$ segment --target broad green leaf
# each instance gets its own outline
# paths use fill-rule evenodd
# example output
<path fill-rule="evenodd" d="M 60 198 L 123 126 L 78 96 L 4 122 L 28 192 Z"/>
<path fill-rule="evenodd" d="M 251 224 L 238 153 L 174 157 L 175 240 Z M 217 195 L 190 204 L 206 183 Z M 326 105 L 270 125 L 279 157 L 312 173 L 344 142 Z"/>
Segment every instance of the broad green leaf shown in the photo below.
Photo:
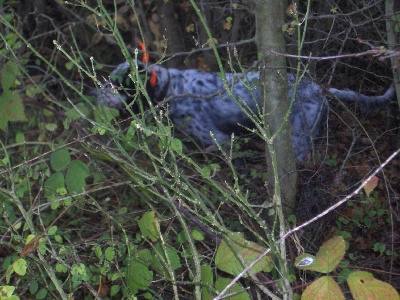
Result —
<path fill-rule="evenodd" d="M 59 190 L 63 188 L 65 189 L 64 175 L 61 172 L 57 172 L 53 174 L 46 180 L 44 185 L 45 189 L 45 197 L 50 198 L 55 195 L 56 195 Z"/>
<path fill-rule="evenodd" d="M 152 254 L 152 263 L 151 261 L 152 268 L 154 268 L 161 276 L 165 276 L 169 278 L 169 273 L 168 269 L 176 270 L 177 269 L 181 267 L 180 259 L 178 254 L 176 250 L 173 248 L 167 245 L 166 248 L 166 252 L 168 253 L 165 253 L 161 243 L 157 243 L 154 248 L 156 248 L 151 252 Z M 169 261 L 170 265 L 169 268 L 167 268 L 168 261 Z M 168 256 L 168 260 L 167 259 L 166 255 Z"/>
<path fill-rule="evenodd" d="M 38 293 L 36 295 L 36 299 L 45 299 L 48 293 L 48 290 L 45 288 L 41 288 L 43 289 L 40 289 Z"/>
<path fill-rule="evenodd" d="M 98 259 L 101 259 L 103 255 L 101 247 L 98 245 L 96 247 L 95 245 L 94 252 L 95 254 Z"/>
<path fill-rule="evenodd" d="M 138 224 L 142 235 L 143 236 L 148 239 L 149 239 L 154 242 L 158 240 L 160 236 L 159 227 L 157 219 L 155 216 L 155 212 L 153 211 L 149 211 L 151 212 L 146 212 L 142 217 L 142 218 L 138 220 Z"/>
<path fill-rule="evenodd" d="M 119 111 L 116 109 L 103 106 L 98 106 L 94 108 L 94 115 L 96 123 L 112 125 L 112 120 L 116 119 L 114 118 L 118 116 L 119 116 Z"/>
<path fill-rule="evenodd" d="M 308 254 L 303 254 L 295 259 L 295 266 L 300 269 L 307 270 L 311 270 L 323 273 L 327 273 L 331 272 L 336 269 L 339 263 L 343 259 L 345 252 L 346 248 L 344 239 L 340 236 L 337 236 L 325 242 L 315 256 Z"/>
<path fill-rule="evenodd" d="M 5 130 L 7 126 L 8 121 L 27 121 L 22 100 L 17 93 L 8 90 L 4 90 L 0 97 L 0 129 Z"/>
<path fill-rule="evenodd" d="M 111 287 L 110 294 L 111 297 L 114 296 L 119 293 L 120 289 L 121 289 L 120 285 L 114 285 Z"/>
<path fill-rule="evenodd" d="M 72 266 L 70 272 L 72 276 L 72 281 L 76 283 L 83 280 L 84 281 L 88 281 L 93 278 L 89 268 L 87 267 L 82 263 L 78 263 L 73 265 Z"/>
<path fill-rule="evenodd" d="M 204 238 L 204 234 L 203 231 L 202 231 L 198 229 L 194 229 L 191 233 L 192 236 L 194 240 L 199 241 L 203 241 L 205 237 Z"/>
<path fill-rule="evenodd" d="M 226 294 L 237 293 L 239 293 L 234 296 L 229 297 L 230 300 L 249 300 L 251 299 L 249 295 L 244 288 L 239 285 L 240 284 L 235 283 L 227 292 Z M 220 292 L 221 291 L 229 284 L 230 284 L 232 280 L 228 278 L 219 277 L 216 281 L 215 286 L 216 290 Z"/>
<path fill-rule="evenodd" d="M 18 64 L 12 61 L 9 61 L 5 64 L 4 64 L 0 71 L 0 80 L 2 89 L 5 91 L 9 90 L 12 86 L 17 77 L 19 70 Z"/>
<path fill-rule="evenodd" d="M 55 123 L 49 123 L 45 125 L 45 129 L 51 132 L 57 131 L 56 130 L 58 127 L 59 126 Z"/>
<path fill-rule="evenodd" d="M 62 147 L 62 148 L 55 150 L 50 156 L 50 163 L 52 168 L 56 171 L 60 171 L 67 167 L 71 161 L 71 159 L 69 151 L 67 147 Z"/>
<path fill-rule="evenodd" d="M 213 283 L 213 275 L 212 268 L 208 265 L 202 265 L 201 268 L 201 276 L 202 290 L 201 288 L 202 294 L 202 299 L 205 300 L 209 300 L 213 299 L 212 289 Z"/>
<path fill-rule="evenodd" d="M 58 263 L 57 263 L 55 267 L 56 271 L 60 273 L 67 273 L 68 269 L 65 265 Z"/>
<path fill-rule="evenodd" d="M 209 166 L 206 166 L 202 167 L 200 171 L 204 178 L 209 178 L 211 174 L 211 168 Z"/>
<path fill-rule="evenodd" d="M 234 276 L 238 275 L 246 266 L 244 266 L 238 256 L 242 256 L 247 266 L 262 254 L 267 249 L 253 242 L 243 239 L 243 233 L 232 233 L 226 238 L 230 241 L 229 243 L 224 239 L 219 246 L 216 253 L 215 262 L 218 269 Z M 252 267 L 252 272 L 257 273 L 261 271 L 270 272 L 273 267 L 270 256 L 266 255 L 259 262 Z M 248 276 L 247 272 L 245 276 Z"/>
<path fill-rule="evenodd" d="M 13 292 L 14 292 L 15 288 L 14 286 L 0 286 L 0 292 L 2 296 L 2 298 L 0 298 L 1 299 L 7 299 L 12 296 Z M 4 297 L 6 298 L 3 298 Z"/>
<path fill-rule="evenodd" d="M 112 261 L 114 259 L 115 255 L 115 251 L 113 247 L 107 247 L 107 249 L 105 251 L 105 256 L 108 261 Z"/>
<path fill-rule="evenodd" d="M 39 285 L 37 281 L 36 280 L 34 281 L 31 283 L 30 282 L 29 289 L 29 290 L 32 295 L 34 295 L 38 290 Z"/>
<path fill-rule="evenodd" d="M 27 267 L 27 263 L 25 259 L 20 258 L 14 262 L 13 265 L 12 264 L 14 270 L 18 275 L 23 276 L 26 274 Z"/>
<path fill-rule="evenodd" d="M 25 245 L 29 244 L 37 235 L 31 234 L 29 234 L 26 239 L 25 241 Z"/>
<path fill-rule="evenodd" d="M 141 260 L 136 258 L 132 258 L 129 262 L 127 269 L 126 279 L 126 283 L 130 291 L 135 295 L 139 290 L 143 290 L 150 286 L 151 282 L 153 279 L 153 272 L 149 270 L 148 266 Z"/>
<path fill-rule="evenodd" d="M 21 143 L 25 141 L 25 136 L 22 132 L 18 132 L 15 137 L 16 144 L 17 143 Z"/>
<path fill-rule="evenodd" d="M 302 300 L 322 300 L 326 299 L 335 300 L 344 300 L 345 298 L 338 284 L 329 276 L 323 276 L 315 281 L 310 285 L 306 288 L 302 295 Z"/>
<path fill-rule="evenodd" d="M 90 172 L 86 164 L 81 161 L 77 160 L 72 160 L 67 170 L 66 176 L 65 179 L 66 185 L 69 193 L 73 194 L 74 193 L 81 193 L 83 192 L 86 185 L 86 181 L 85 180 L 90 174 Z"/>
<path fill-rule="evenodd" d="M 89 115 L 90 112 L 85 103 L 78 103 L 76 106 L 70 109 L 65 112 L 66 116 L 67 116 L 72 120 L 76 120 L 88 115 Z"/>
<path fill-rule="evenodd" d="M 374 278 L 372 274 L 368 272 L 361 271 L 357 271 L 350 274 L 347 280 L 352 295 L 355 300 L 360 300 L 364 299 L 373 300 L 399 300 L 399 293 L 389 284 Z"/>
<path fill-rule="evenodd" d="M 172 150 L 179 154 L 180 155 L 182 155 L 183 149 L 182 151 L 183 147 L 182 149 L 182 144 L 181 140 L 180 140 L 176 138 L 172 138 L 171 141 L 171 146 Z"/>
<path fill-rule="evenodd" d="M 56 226 L 51 226 L 48 230 L 48 235 L 50 235 L 50 236 L 55 234 L 57 231 L 58 227 Z"/>

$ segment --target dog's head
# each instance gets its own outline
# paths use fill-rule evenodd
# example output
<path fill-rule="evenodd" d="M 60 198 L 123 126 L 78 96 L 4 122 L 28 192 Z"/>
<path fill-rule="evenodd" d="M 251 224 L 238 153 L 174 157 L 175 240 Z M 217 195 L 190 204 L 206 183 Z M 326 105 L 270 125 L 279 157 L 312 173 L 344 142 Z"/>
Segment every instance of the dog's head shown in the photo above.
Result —
<path fill-rule="evenodd" d="M 98 103 L 109 107 L 122 108 L 125 101 L 128 105 L 134 100 L 139 98 L 143 99 L 142 95 L 146 93 L 151 101 L 155 99 L 157 88 L 157 75 L 155 67 L 148 67 L 148 64 L 137 61 L 133 61 L 132 64 L 125 62 L 117 66 L 110 75 L 108 82 L 104 85 L 104 89 L 101 89 L 95 92 Z"/>

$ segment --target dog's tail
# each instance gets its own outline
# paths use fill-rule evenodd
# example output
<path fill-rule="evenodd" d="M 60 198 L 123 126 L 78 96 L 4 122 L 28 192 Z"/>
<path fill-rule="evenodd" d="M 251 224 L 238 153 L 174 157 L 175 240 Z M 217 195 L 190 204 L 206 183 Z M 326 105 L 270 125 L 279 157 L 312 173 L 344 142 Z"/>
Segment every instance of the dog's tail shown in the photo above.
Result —
<path fill-rule="evenodd" d="M 333 88 L 329 88 L 328 91 L 340 100 L 346 102 L 359 102 L 360 104 L 371 105 L 378 105 L 385 104 L 391 100 L 394 96 L 395 94 L 395 90 L 393 84 L 385 93 L 385 94 L 378 96 L 369 96 L 358 93 L 353 91 L 349 91 L 341 90 Z"/>

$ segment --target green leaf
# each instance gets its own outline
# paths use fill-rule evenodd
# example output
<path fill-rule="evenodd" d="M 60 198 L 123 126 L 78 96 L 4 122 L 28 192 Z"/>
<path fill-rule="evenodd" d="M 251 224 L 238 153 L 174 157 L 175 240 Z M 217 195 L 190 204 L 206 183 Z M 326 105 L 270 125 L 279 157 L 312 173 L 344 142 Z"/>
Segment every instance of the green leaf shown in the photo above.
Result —
<path fill-rule="evenodd" d="M 50 163 L 52 168 L 56 171 L 60 171 L 67 167 L 71 161 L 71 159 L 69 151 L 67 147 L 62 147 L 62 148 L 55 150 L 50 156 Z"/>
<path fill-rule="evenodd" d="M 103 124 L 112 125 L 112 121 L 118 116 L 119 116 L 119 111 L 116 109 L 102 106 L 98 106 L 94 108 L 94 113 L 95 121 L 98 123 Z"/>
<path fill-rule="evenodd" d="M 9 90 L 12 86 L 18 75 L 19 71 L 18 64 L 12 61 L 9 61 L 5 64 L 4 64 L 0 71 L 0 80 L 2 89 L 5 91 Z"/>
<path fill-rule="evenodd" d="M 165 276 L 169 278 L 169 269 L 175 270 L 181 267 L 180 259 L 178 254 L 176 250 L 170 246 L 166 245 L 166 254 L 161 243 L 157 243 L 154 248 L 152 252 L 151 260 L 152 259 L 151 265 L 161 276 Z M 167 264 L 170 264 L 168 269 Z M 168 260 L 166 259 L 168 255 Z"/>
<path fill-rule="evenodd" d="M 53 226 L 49 228 L 48 231 L 48 235 L 50 235 L 50 236 L 55 234 L 57 231 L 58 227 L 57 226 Z"/>
<path fill-rule="evenodd" d="M 105 256 L 108 261 L 112 261 L 114 259 L 115 255 L 115 251 L 113 247 L 107 247 L 107 249 L 105 251 Z"/>
<path fill-rule="evenodd" d="M 398 300 L 399 296 L 398 292 L 389 284 L 379 280 L 375 279 L 371 273 L 362 271 L 357 271 L 350 274 L 347 280 L 352 295 L 355 300 L 367 299 L 372 300 Z"/>
<path fill-rule="evenodd" d="M 114 285 L 111 287 L 110 294 L 111 297 L 114 296 L 119 293 L 120 289 L 121 289 L 120 285 Z"/>
<path fill-rule="evenodd" d="M 98 245 L 96 246 L 95 246 L 94 250 L 95 254 L 98 259 L 101 259 L 102 257 L 103 256 L 101 247 Z"/>
<path fill-rule="evenodd" d="M 231 233 L 227 239 L 229 239 L 229 243 L 224 239 L 219 246 L 216 253 L 215 262 L 218 269 L 234 276 L 238 275 L 245 267 L 239 259 L 238 256 L 242 256 L 247 265 L 251 263 L 262 253 L 268 249 L 253 242 L 245 240 L 243 237 L 243 233 Z M 273 267 L 270 256 L 265 256 L 251 269 L 253 273 L 257 273 L 261 271 L 270 272 Z M 246 278 L 248 275 L 246 272 Z"/>
<path fill-rule="evenodd" d="M 142 236 L 149 239 L 154 242 L 158 240 L 160 236 L 159 227 L 157 219 L 155 216 L 155 212 L 153 211 L 149 211 L 151 212 L 146 212 L 142 217 L 142 218 L 138 220 L 138 223 Z"/>
<path fill-rule="evenodd" d="M 194 229 L 191 233 L 192 236 L 194 240 L 199 241 L 203 241 L 205 237 L 204 238 L 204 233 L 200 230 L 198 229 Z"/>
<path fill-rule="evenodd" d="M 32 98 L 34 97 L 38 94 L 43 92 L 43 89 L 39 87 L 31 86 L 27 88 L 25 92 L 26 96 L 30 97 L 28 98 Z"/>
<path fill-rule="evenodd" d="M 76 120 L 82 118 L 82 116 L 86 116 L 90 114 L 90 111 L 85 104 L 86 103 L 79 103 L 74 107 L 70 109 L 65 112 L 66 116 L 67 116 L 72 120 Z"/>
<path fill-rule="evenodd" d="M 92 277 L 92 275 L 89 269 L 82 263 L 79 263 L 72 265 L 70 272 L 72 276 L 72 281 L 77 284 L 80 281 L 89 281 Z"/>
<path fill-rule="evenodd" d="M 56 263 L 56 264 L 55 268 L 57 272 L 62 273 L 66 273 L 68 272 L 68 268 L 64 265 L 60 263 Z"/>
<path fill-rule="evenodd" d="M 63 243 L 63 238 L 59 235 L 55 235 L 54 238 L 57 243 Z"/>
<path fill-rule="evenodd" d="M 58 193 L 56 192 L 61 190 L 59 189 L 65 189 L 64 176 L 61 172 L 57 172 L 53 174 L 45 181 L 44 185 L 45 189 L 45 197 L 50 198 L 55 195 Z"/>
<path fill-rule="evenodd" d="M 18 132 L 16 135 L 15 139 L 16 143 L 21 143 L 25 141 L 25 136 L 22 132 Z"/>
<path fill-rule="evenodd" d="M 153 272 L 149 270 L 147 264 L 138 258 L 132 258 L 129 262 L 127 270 L 126 278 L 126 282 L 129 290 L 135 295 L 139 290 L 143 290 L 150 286 L 151 282 L 153 279 Z"/>
<path fill-rule="evenodd" d="M 39 287 L 38 283 L 36 280 L 32 282 L 29 286 L 29 290 L 32 295 L 33 295 L 38 291 L 38 287 Z"/>
<path fill-rule="evenodd" d="M 201 288 L 202 297 L 200 297 L 204 300 L 212 300 L 213 298 L 212 290 L 213 282 L 213 274 L 211 266 L 207 265 L 202 265 L 201 268 L 201 276 L 202 290 Z"/>
<path fill-rule="evenodd" d="M 336 269 L 339 263 L 343 258 L 345 253 L 346 247 L 344 239 L 340 236 L 337 236 L 325 242 L 315 256 L 305 253 L 296 258 L 295 262 L 295 266 L 300 269 L 306 270 L 310 270 L 319 272 L 323 273 L 327 273 L 331 272 Z"/>
<path fill-rule="evenodd" d="M 38 293 L 36 295 L 36 299 L 45 299 L 47 295 L 48 291 L 46 288 L 41 288 L 43 289 L 40 289 Z"/>
<path fill-rule="evenodd" d="M 19 258 L 19 259 L 15 261 L 12 265 L 13 269 L 18 275 L 23 276 L 26 274 L 27 267 L 27 263 L 25 259 Z"/>
<path fill-rule="evenodd" d="M 230 300 L 249 300 L 251 299 L 249 295 L 245 290 L 244 288 L 239 285 L 240 284 L 235 283 L 227 292 L 227 294 L 235 293 L 239 293 L 234 296 L 229 297 Z M 217 291 L 222 291 L 227 285 L 231 283 L 232 279 L 220 277 L 216 280 L 215 287 Z"/>
<path fill-rule="evenodd" d="M 18 94 L 8 90 L 4 90 L 0 97 L 0 129 L 5 130 L 7 126 L 8 121 L 28 121 L 24 111 L 24 106 L 22 100 Z"/>
<path fill-rule="evenodd" d="M 57 131 L 56 130 L 58 127 L 59 126 L 55 123 L 49 123 L 45 125 L 45 129 L 51 132 Z"/>
<path fill-rule="evenodd" d="M 85 180 L 90 174 L 90 172 L 86 164 L 81 161 L 77 160 L 72 160 L 67 170 L 67 171 L 65 179 L 66 185 L 69 193 L 73 194 L 76 193 L 81 193 L 83 192 L 86 185 L 86 181 Z"/>
<path fill-rule="evenodd" d="M 0 293 L 1 297 L 0 299 L 7 299 L 12 296 L 13 292 L 14 292 L 15 288 L 14 286 L 0 286 Z M 3 298 L 4 297 L 6 298 Z"/>
<path fill-rule="evenodd" d="M 318 279 L 306 288 L 302 295 L 302 300 L 328 299 L 340 300 L 344 300 L 345 298 L 338 284 L 329 276 L 323 276 Z M 369 299 L 368 297 L 364 299 Z"/>
<path fill-rule="evenodd" d="M 183 151 L 182 143 L 181 140 L 180 140 L 176 138 L 172 138 L 171 141 L 171 146 L 172 150 L 179 154 L 180 155 L 182 155 Z"/>

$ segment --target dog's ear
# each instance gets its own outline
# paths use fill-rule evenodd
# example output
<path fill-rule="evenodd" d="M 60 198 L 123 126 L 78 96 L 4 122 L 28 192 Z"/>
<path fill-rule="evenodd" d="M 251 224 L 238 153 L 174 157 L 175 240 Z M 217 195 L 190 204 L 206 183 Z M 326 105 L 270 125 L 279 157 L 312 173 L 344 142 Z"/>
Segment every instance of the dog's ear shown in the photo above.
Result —
<path fill-rule="evenodd" d="M 147 64 L 149 64 L 150 60 L 150 53 L 149 53 L 147 48 L 144 43 L 139 40 L 135 41 L 141 49 L 143 53 L 142 52 L 142 57 L 141 62 L 138 61 L 136 62 L 139 70 L 141 70 L 145 69 Z M 156 87 L 157 82 L 157 78 L 156 69 L 152 68 L 148 70 L 149 77 L 148 84 L 148 88 L 153 89 Z"/>
<path fill-rule="evenodd" d="M 150 62 L 150 55 L 147 48 L 144 44 L 144 43 L 139 40 L 136 41 L 136 42 L 142 51 L 142 57 L 141 62 L 144 64 L 146 64 Z"/>

